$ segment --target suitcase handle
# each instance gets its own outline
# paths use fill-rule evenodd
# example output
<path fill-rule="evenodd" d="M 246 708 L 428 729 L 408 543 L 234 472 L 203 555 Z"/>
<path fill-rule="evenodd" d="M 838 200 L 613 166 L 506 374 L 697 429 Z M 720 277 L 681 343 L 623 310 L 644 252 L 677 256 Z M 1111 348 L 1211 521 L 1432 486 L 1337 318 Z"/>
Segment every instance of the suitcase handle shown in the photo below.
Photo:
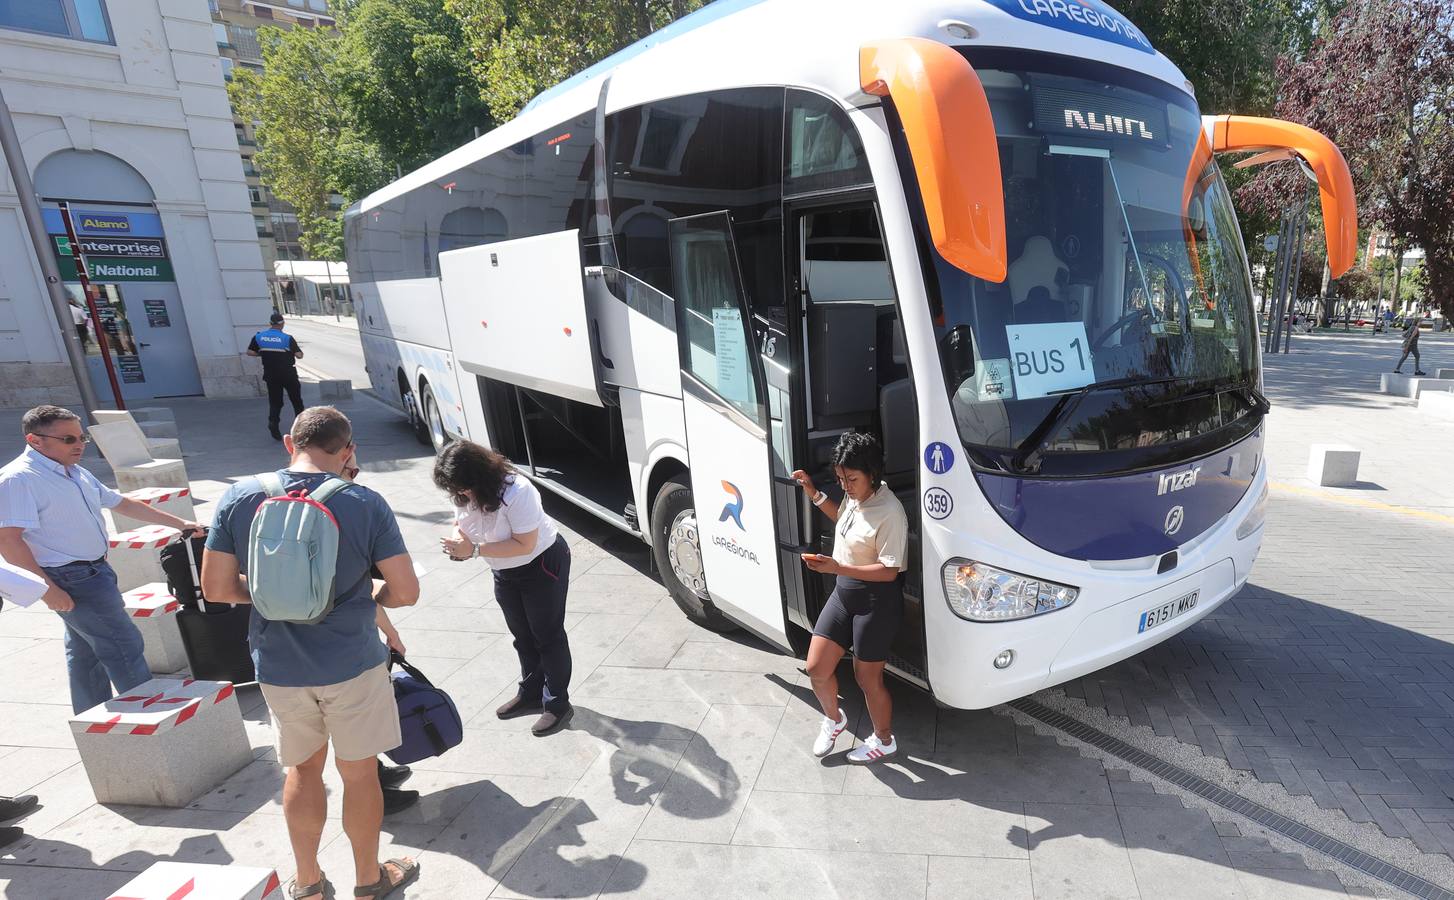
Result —
<path fill-rule="evenodd" d="M 433 688 L 434 686 L 430 680 L 419 670 L 406 662 L 405 658 L 396 651 L 391 649 L 389 662 L 391 668 L 396 664 L 408 674 L 426 686 Z"/>

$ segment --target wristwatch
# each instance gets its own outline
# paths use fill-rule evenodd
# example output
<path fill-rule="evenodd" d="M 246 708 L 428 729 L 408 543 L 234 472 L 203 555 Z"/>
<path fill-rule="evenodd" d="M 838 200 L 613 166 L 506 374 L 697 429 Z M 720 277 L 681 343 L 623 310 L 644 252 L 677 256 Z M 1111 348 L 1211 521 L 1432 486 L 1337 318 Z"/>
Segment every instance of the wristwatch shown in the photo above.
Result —
<path fill-rule="evenodd" d="M 470 558 L 478 558 L 480 555 L 480 545 L 471 541 L 472 552 Z"/>
<path fill-rule="evenodd" d="M 826 493 L 820 490 L 819 490 L 811 500 L 811 502 L 815 507 L 819 507 L 828 499 Z"/>

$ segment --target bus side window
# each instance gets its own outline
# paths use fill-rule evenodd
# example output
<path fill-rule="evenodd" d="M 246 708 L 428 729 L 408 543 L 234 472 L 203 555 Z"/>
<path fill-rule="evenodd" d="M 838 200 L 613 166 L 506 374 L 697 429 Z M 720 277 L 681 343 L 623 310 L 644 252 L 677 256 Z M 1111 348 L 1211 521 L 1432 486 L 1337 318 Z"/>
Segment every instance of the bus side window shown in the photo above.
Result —
<path fill-rule="evenodd" d="M 843 109 L 826 97 L 806 91 L 789 89 L 787 100 L 784 179 L 785 194 L 795 194 L 872 184 L 868 164 L 856 130 Z"/>

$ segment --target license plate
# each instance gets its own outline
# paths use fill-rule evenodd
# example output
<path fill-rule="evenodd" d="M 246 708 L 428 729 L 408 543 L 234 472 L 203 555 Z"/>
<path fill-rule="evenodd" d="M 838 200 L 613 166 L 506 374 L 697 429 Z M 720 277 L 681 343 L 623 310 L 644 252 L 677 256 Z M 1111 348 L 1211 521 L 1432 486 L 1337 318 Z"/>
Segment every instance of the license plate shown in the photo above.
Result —
<path fill-rule="evenodd" d="M 1195 608 L 1199 599 L 1199 590 L 1188 594 L 1142 613 L 1139 624 L 1138 633 L 1142 633 L 1167 622 Z"/>

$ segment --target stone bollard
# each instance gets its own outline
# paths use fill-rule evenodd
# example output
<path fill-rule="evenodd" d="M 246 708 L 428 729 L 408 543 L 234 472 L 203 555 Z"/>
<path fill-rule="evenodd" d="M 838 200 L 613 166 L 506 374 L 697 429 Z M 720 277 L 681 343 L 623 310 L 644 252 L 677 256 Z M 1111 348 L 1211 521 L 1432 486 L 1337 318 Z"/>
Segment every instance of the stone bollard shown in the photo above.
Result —
<path fill-rule="evenodd" d="M 352 386 L 351 381 L 344 379 L 325 379 L 317 381 L 304 381 L 301 385 L 305 406 L 331 405 L 352 399 Z"/>
<path fill-rule="evenodd" d="M 1454 420 L 1454 394 L 1443 392 L 1430 392 L 1422 395 L 1418 401 L 1418 411 L 1431 417 L 1447 420 Z"/>
<path fill-rule="evenodd" d="M 184 462 L 180 459 L 154 459 L 154 460 L 133 465 L 114 465 L 113 470 L 119 490 L 124 493 L 150 487 L 163 487 L 189 483 Z"/>
<path fill-rule="evenodd" d="M 157 678 L 131 689 L 128 693 L 78 714 L 69 721 L 76 746 L 98 802 L 182 808 L 251 762 L 253 757 L 231 682 Z"/>
<path fill-rule="evenodd" d="M 129 882 L 107 900 L 181 900 L 188 897 L 197 900 L 284 900 L 284 891 L 276 870 L 252 867 L 159 861 Z"/>
<path fill-rule="evenodd" d="M 110 536 L 108 540 L 110 548 L 108 559 L 116 573 L 119 587 L 123 591 L 129 591 L 147 584 L 165 582 L 165 575 L 160 562 L 160 553 L 162 548 L 181 537 L 180 530 L 167 526 L 151 524 L 140 528 Z"/>
<path fill-rule="evenodd" d="M 1435 370 L 1435 377 L 1438 379 L 1454 379 L 1454 369 L 1448 368 L 1440 368 Z"/>
<path fill-rule="evenodd" d="M 123 593 L 122 597 L 125 609 L 142 635 L 144 642 L 144 656 L 148 667 L 153 673 L 168 674 L 180 672 L 188 668 L 188 662 L 178 626 L 178 614 L 181 605 L 170 593 L 166 583 L 153 582 Z"/>
<path fill-rule="evenodd" d="M 174 413 L 168 408 L 164 407 L 141 407 L 128 409 L 134 420 L 139 423 L 163 421 L 175 423 Z"/>
<path fill-rule="evenodd" d="M 164 511 L 188 521 L 192 520 L 195 514 L 190 488 L 162 487 L 150 487 L 137 490 L 125 492 L 124 496 L 142 503 L 150 507 Z M 146 527 L 148 523 L 118 514 L 111 510 L 106 513 L 112 524 L 112 533 L 119 533 Z"/>
<path fill-rule="evenodd" d="M 1348 487 L 1356 485 L 1361 452 L 1357 449 L 1346 445 L 1316 444 L 1311 446 L 1308 468 L 1308 479 L 1319 486 L 1339 486 Z"/>

